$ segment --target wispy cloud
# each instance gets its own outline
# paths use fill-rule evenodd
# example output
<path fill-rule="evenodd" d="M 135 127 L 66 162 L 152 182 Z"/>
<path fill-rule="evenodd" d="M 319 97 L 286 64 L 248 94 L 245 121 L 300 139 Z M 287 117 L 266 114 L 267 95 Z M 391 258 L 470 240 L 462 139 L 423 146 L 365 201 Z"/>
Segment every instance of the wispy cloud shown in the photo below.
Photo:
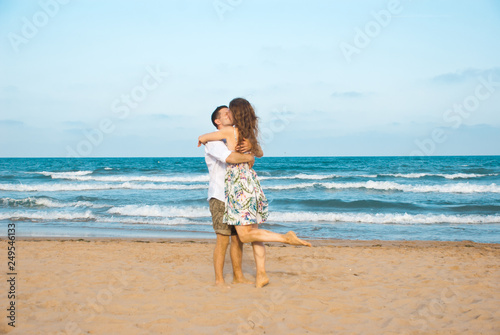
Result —
<path fill-rule="evenodd" d="M 24 126 L 24 122 L 15 120 L 7 119 L 3 119 L 5 120 L 0 120 L 0 126 L 18 127 L 23 126 Z"/>
<path fill-rule="evenodd" d="M 453 84 L 462 82 L 479 77 L 492 75 L 495 76 L 500 76 L 500 68 L 496 67 L 494 68 L 484 69 L 480 69 L 470 68 L 465 70 L 441 74 L 436 76 L 431 79 L 432 82 L 443 84 Z"/>

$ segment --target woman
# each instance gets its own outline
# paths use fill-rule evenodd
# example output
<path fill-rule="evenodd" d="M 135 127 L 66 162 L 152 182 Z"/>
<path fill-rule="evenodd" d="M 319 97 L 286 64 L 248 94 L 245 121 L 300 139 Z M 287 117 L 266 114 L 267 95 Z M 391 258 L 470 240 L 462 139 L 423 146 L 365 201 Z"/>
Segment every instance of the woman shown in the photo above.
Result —
<path fill-rule="evenodd" d="M 247 163 L 227 164 L 225 183 L 225 189 L 226 207 L 223 221 L 229 225 L 234 225 L 241 241 L 245 243 L 252 242 L 257 270 L 256 287 L 262 287 L 268 284 L 269 280 L 265 271 L 265 248 L 263 242 L 280 242 L 295 245 L 311 246 L 311 244 L 298 238 L 292 230 L 284 235 L 265 230 L 259 229 L 258 225 L 266 221 L 268 216 L 268 203 L 255 172 Z M 246 99 L 236 98 L 231 101 L 229 106 L 230 116 L 235 125 L 224 127 L 215 132 L 200 136 L 198 140 L 198 146 L 209 141 L 225 140 L 229 150 L 235 151 L 237 147 L 243 144 L 245 138 L 251 143 L 253 153 L 262 157 L 262 151 L 257 139 L 258 133 L 258 124 L 254 109 Z"/>

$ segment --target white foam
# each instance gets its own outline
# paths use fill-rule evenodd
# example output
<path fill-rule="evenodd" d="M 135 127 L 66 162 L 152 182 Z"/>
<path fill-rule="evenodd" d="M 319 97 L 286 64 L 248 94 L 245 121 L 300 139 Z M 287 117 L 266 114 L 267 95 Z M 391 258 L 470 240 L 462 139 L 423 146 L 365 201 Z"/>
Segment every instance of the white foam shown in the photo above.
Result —
<path fill-rule="evenodd" d="M 86 176 L 70 175 L 68 176 L 64 175 L 62 176 L 52 176 L 53 179 L 63 179 L 79 181 L 87 181 L 110 182 L 130 182 L 134 181 L 139 182 L 157 182 L 161 183 L 178 182 L 209 182 L 209 175 L 185 176 L 127 176 L 123 175 L 103 176 Z"/>
<path fill-rule="evenodd" d="M 376 214 L 366 213 L 322 213 L 300 212 L 270 212 L 269 220 L 277 222 L 350 222 L 363 223 L 386 224 L 435 224 L 440 223 L 463 224 L 473 224 L 496 223 L 500 223 L 500 215 L 451 215 L 429 214 L 384 214 L 380 213 Z"/>
<path fill-rule="evenodd" d="M 342 177 L 346 177 L 344 176 L 332 174 L 328 175 L 312 175 L 300 173 L 300 174 L 293 175 L 289 176 L 259 176 L 260 181 L 261 180 L 272 180 L 291 179 L 295 179 L 314 180 L 320 180 L 337 178 Z"/>
<path fill-rule="evenodd" d="M 269 223 L 276 222 L 349 222 L 385 224 L 433 224 L 440 223 L 463 224 L 500 223 L 500 215 L 451 215 L 429 214 L 393 214 L 351 213 L 324 213 L 302 212 L 271 212 L 269 218 Z M 166 219 L 189 218 L 196 218 L 211 217 L 207 207 L 185 207 L 150 205 L 126 205 L 128 206 L 114 207 L 108 210 L 108 213 L 128 217 L 140 217 L 147 218 L 154 217 Z"/>
<path fill-rule="evenodd" d="M 322 176 L 325 178 L 318 178 L 316 180 L 335 178 L 359 177 L 364 178 L 390 177 L 413 179 L 417 179 L 427 177 L 442 177 L 448 179 L 460 179 L 479 178 L 489 176 L 498 176 L 498 174 L 469 174 L 465 173 L 445 174 L 421 173 L 405 173 L 407 174 L 399 173 L 392 174 L 371 174 L 349 175 L 334 175 Z M 317 178 L 303 178 L 306 179 L 315 179 Z M 284 178 L 293 179 L 293 178 L 284 177 Z M 311 177 L 315 177 L 312 174 Z"/>
<path fill-rule="evenodd" d="M 53 179 L 63 179 L 79 181 L 119 182 L 128 182 L 132 181 L 145 182 L 161 182 L 165 183 L 172 182 L 209 182 L 209 175 L 207 174 L 188 176 L 167 176 L 129 175 L 89 176 L 93 171 L 56 172 L 48 172 L 44 171 L 36 173 L 51 177 Z M 404 174 L 400 173 L 390 174 L 372 174 L 350 175 L 328 174 L 327 175 L 298 173 L 294 175 L 286 176 L 259 176 L 259 180 L 291 180 L 295 179 L 304 180 L 321 180 L 338 178 L 359 177 L 366 178 L 389 177 L 416 179 L 426 177 L 442 177 L 448 179 L 460 179 L 479 178 L 487 176 L 496 176 L 499 174 L 482 174 L 466 173 L 444 174 L 422 173 L 410 173 Z M 113 170 L 106 167 L 105 170 Z"/>
<path fill-rule="evenodd" d="M 404 174 L 398 173 L 396 174 L 380 174 L 380 176 L 384 176 L 415 179 L 417 178 L 428 177 L 442 177 L 448 179 L 460 179 L 479 178 L 487 176 L 495 176 L 499 174 L 469 174 L 465 173 L 445 174 L 420 173 L 414 173 Z"/>
<path fill-rule="evenodd" d="M 330 179 L 339 178 L 352 178 L 359 177 L 366 178 L 389 177 L 405 178 L 412 179 L 416 179 L 426 177 L 442 177 L 448 179 L 458 179 L 479 178 L 487 176 L 496 176 L 499 174 L 469 174 L 465 173 L 445 174 L 419 173 L 410 173 L 404 174 L 400 173 L 390 174 L 372 174 L 350 175 L 340 175 L 336 174 L 322 175 L 312 174 L 312 175 L 300 173 L 296 175 L 275 177 L 263 176 L 258 179 L 265 180 L 293 179 L 318 180 Z"/>
<path fill-rule="evenodd" d="M 141 224 L 170 225 L 197 224 L 195 225 L 207 225 L 211 224 L 211 220 L 201 221 L 193 221 L 189 218 L 198 217 L 210 217 L 210 213 L 196 213 L 199 211 L 194 209 L 186 209 L 178 208 L 176 213 L 175 208 L 172 208 L 168 217 L 159 214 L 155 215 L 154 210 L 149 212 L 154 215 L 140 216 L 140 210 L 136 211 L 139 215 L 123 216 L 116 217 L 114 216 L 99 216 L 94 214 L 89 210 L 82 212 L 43 211 L 24 211 L 4 212 L 0 213 L 0 220 L 23 221 L 85 221 L 83 222 L 92 221 L 106 223 Z M 147 207 L 143 209 L 147 211 Z"/>
<path fill-rule="evenodd" d="M 38 198 L 40 199 L 35 199 L 35 204 L 40 206 L 49 207 L 59 208 L 63 207 L 67 207 L 67 205 L 50 199 L 44 198 Z"/>
<path fill-rule="evenodd" d="M 194 222 L 186 218 L 160 218 L 138 217 L 108 217 L 104 218 L 98 218 L 96 221 L 104 223 L 111 223 L 134 224 L 141 224 L 164 225 L 199 225 L 212 225 L 211 221 L 198 221 Z"/>
<path fill-rule="evenodd" d="M 310 188 L 315 186 L 316 185 L 322 185 L 319 183 L 300 183 L 296 184 L 285 185 L 271 186 L 267 186 L 263 187 L 264 191 L 267 190 L 284 190 L 293 189 Z"/>
<path fill-rule="evenodd" d="M 485 185 L 465 183 L 438 185 L 413 185 L 401 184 L 393 182 L 367 181 L 365 182 L 356 182 L 338 183 L 334 182 L 330 183 L 302 183 L 287 185 L 272 186 L 264 187 L 264 190 L 280 190 L 295 189 L 310 188 L 315 186 L 328 188 L 329 189 L 369 189 L 385 191 L 397 191 L 408 192 L 427 193 L 431 192 L 444 193 L 500 193 L 500 187 L 494 183 L 489 185 Z"/>
<path fill-rule="evenodd" d="M 112 214 L 116 214 L 124 216 L 132 216 L 155 217 L 184 217 L 188 218 L 201 217 L 209 217 L 210 213 L 207 206 L 203 207 L 188 206 L 188 207 L 165 206 L 155 205 L 125 205 L 127 206 L 114 207 L 109 209 L 108 213 Z"/>
<path fill-rule="evenodd" d="M 93 173 L 93 171 L 87 171 L 89 170 L 85 171 L 81 171 L 61 172 L 50 172 L 44 171 L 35 173 L 40 174 L 52 177 L 53 179 L 60 178 L 72 178 L 72 177 L 88 175 Z"/>
<path fill-rule="evenodd" d="M 28 185 L 20 184 L 0 184 L 0 190 L 6 191 L 29 192 L 39 192 L 78 191 L 104 190 L 117 189 L 126 189 L 149 190 L 184 190 L 203 189 L 207 189 L 208 185 L 177 185 L 155 184 L 139 184 L 127 182 L 119 184 L 96 184 L 92 183 L 84 184 L 57 183 L 51 184 L 32 184 Z"/>
<path fill-rule="evenodd" d="M 0 201 L 1 204 L 5 206 L 11 206 L 15 205 L 16 206 L 28 205 L 36 203 L 36 199 L 34 198 L 15 199 L 11 198 L 1 198 Z"/>
<path fill-rule="evenodd" d="M 88 211 L 72 213 L 64 212 L 41 211 L 25 212 L 18 211 L 14 212 L 8 212 L 0 213 L 0 220 L 7 220 L 5 219 L 14 220 L 57 220 L 80 221 L 86 221 L 95 220 L 96 218 L 89 209 Z"/>
<path fill-rule="evenodd" d="M 54 207 L 58 208 L 67 207 L 81 207 L 96 208 L 100 208 L 111 207 L 108 205 L 103 205 L 95 204 L 89 201 L 82 201 L 63 203 L 65 202 L 59 202 L 44 198 L 40 198 L 42 199 L 36 199 L 36 204 L 39 205 L 47 207 Z"/>
<path fill-rule="evenodd" d="M 440 175 L 448 179 L 455 179 L 462 178 L 460 179 L 475 178 L 479 178 L 489 176 L 498 176 L 498 174 L 471 174 L 461 173 L 457 173 L 455 174 L 444 174 Z"/>
<path fill-rule="evenodd" d="M 2 198 L 1 200 L 4 205 L 8 205 L 13 206 L 11 205 L 23 206 L 34 207 L 32 206 L 54 207 L 54 208 L 61 207 L 67 207 L 67 204 L 60 203 L 47 198 L 35 198 L 27 197 L 29 198 L 18 199 L 6 198 Z"/>
<path fill-rule="evenodd" d="M 403 178 L 412 178 L 410 179 L 416 178 L 420 178 L 428 176 L 435 176 L 430 174 L 424 173 L 414 173 L 404 174 L 398 173 L 396 174 L 382 174 L 379 176 L 385 176 Z"/>
<path fill-rule="evenodd" d="M 52 208 L 75 207 L 103 208 L 108 207 L 112 207 L 108 205 L 101 205 L 93 203 L 88 201 L 66 202 L 61 202 L 53 200 L 46 198 L 35 198 L 27 197 L 29 198 L 20 199 L 4 198 L 0 199 L 0 200 L 4 205 L 15 204 L 19 206 L 24 206 L 28 205 L 29 207 L 36 206 L 40 206 Z"/>

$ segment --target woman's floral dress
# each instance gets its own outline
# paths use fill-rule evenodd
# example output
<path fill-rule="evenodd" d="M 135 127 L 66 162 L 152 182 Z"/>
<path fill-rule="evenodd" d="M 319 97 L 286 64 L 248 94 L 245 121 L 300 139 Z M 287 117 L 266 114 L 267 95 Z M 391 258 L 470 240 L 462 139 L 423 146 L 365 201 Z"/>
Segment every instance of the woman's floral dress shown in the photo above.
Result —
<path fill-rule="evenodd" d="M 225 179 L 225 211 L 223 221 L 229 225 L 243 225 L 260 224 L 266 221 L 268 217 L 268 202 L 265 196 L 255 171 L 249 167 L 248 163 L 240 163 L 238 164 L 227 164 Z"/>

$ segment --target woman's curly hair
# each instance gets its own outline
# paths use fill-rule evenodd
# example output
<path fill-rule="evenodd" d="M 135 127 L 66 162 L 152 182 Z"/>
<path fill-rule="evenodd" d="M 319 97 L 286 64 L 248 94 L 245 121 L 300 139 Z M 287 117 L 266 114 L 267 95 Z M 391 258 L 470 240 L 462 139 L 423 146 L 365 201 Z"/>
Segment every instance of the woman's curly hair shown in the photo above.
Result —
<path fill-rule="evenodd" d="M 253 149 L 260 149 L 260 145 L 258 141 L 258 119 L 252 106 L 246 99 L 242 98 L 235 98 L 230 102 L 229 107 L 233 115 L 235 128 L 236 127 L 239 133 L 237 145 L 240 145 L 244 139 L 248 139 L 251 144 Z"/>

